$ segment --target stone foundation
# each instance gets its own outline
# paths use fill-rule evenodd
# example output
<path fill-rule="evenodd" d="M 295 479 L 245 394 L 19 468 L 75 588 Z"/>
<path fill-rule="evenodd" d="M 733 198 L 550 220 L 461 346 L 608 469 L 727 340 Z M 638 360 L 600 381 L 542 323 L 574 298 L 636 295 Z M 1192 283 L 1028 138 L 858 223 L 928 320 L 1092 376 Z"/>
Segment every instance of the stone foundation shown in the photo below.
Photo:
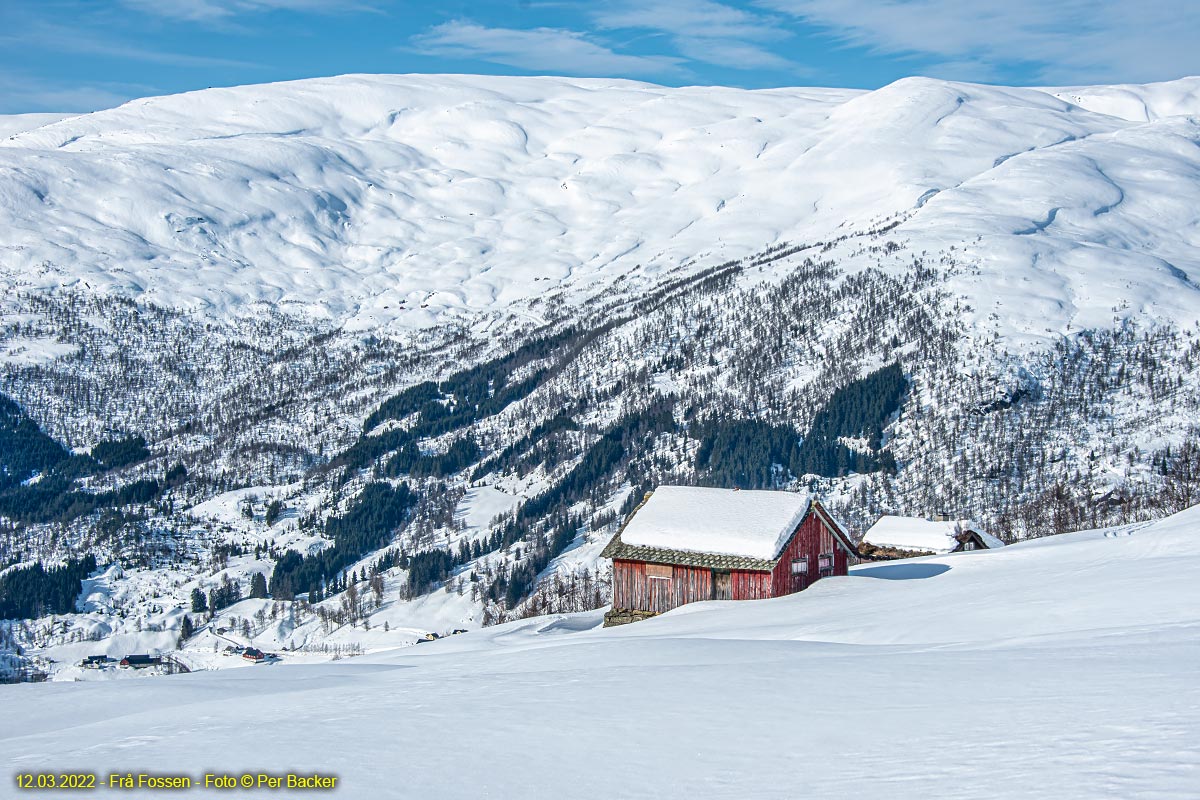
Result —
<path fill-rule="evenodd" d="M 645 611 L 622 609 L 613 609 L 605 614 L 603 626 L 608 627 L 632 623 L 656 616 L 656 613 Z"/>

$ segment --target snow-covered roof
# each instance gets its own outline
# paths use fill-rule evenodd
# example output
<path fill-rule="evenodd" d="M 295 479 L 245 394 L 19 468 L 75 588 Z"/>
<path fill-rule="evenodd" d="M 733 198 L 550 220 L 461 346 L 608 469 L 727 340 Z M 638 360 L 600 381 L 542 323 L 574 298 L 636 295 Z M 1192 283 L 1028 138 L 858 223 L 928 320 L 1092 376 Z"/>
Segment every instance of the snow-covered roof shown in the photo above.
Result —
<path fill-rule="evenodd" d="M 678 486 L 660 486 L 633 516 L 619 535 L 625 544 L 692 552 L 721 554 L 761 559 L 774 559 L 803 519 L 811 504 L 810 494 L 801 492 L 738 490 Z"/>
<path fill-rule="evenodd" d="M 970 521 L 964 521 L 964 525 L 975 532 L 989 549 L 1004 547 L 1005 543 L 999 538 L 984 531 L 976 524 Z"/>
<path fill-rule="evenodd" d="M 958 546 L 958 535 L 967 530 L 975 532 L 988 548 L 1003 547 L 1003 542 L 991 535 L 984 532 L 979 524 L 971 520 L 933 521 L 921 518 L 886 515 L 880 518 L 865 534 L 862 543 L 883 548 L 941 553 L 950 552 Z"/>

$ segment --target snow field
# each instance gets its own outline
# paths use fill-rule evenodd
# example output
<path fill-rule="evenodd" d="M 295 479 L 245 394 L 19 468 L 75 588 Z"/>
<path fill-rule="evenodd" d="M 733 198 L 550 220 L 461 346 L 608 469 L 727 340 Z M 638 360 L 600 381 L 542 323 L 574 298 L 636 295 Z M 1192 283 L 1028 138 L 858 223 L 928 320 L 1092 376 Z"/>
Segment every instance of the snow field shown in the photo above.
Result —
<path fill-rule="evenodd" d="M 429 644 L 337 662 L 106 683 L 19 685 L 5 689 L 9 711 L 24 722 L 0 732 L 10 772 L 68 763 L 79 769 L 311 771 L 339 774 L 345 791 L 372 796 L 505 797 L 618 796 L 795 797 L 799 780 L 807 797 L 1189 797 L 1200 773 L 1200 684 L 1195 680 L 1200 651 L 1200 507 L 1150 525 L 1056 537 L 996 550 L 867 565 L 794 596 L 765 601 L 695 604 L 646 622 L 614 629 L 599 629 L 601 612 L 524 620 Z M 306 736 L 271 736 L 280 722 Z"/>

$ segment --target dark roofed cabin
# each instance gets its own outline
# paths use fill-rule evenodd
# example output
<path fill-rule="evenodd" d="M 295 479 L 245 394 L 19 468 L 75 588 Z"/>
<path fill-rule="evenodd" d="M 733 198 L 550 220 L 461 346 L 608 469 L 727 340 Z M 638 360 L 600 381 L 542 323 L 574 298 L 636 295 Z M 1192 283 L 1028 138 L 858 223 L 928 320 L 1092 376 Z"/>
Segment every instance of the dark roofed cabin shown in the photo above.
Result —
<path fill-rule="evenodd" d="M 693 487 L 663 486 L 643 500 L 601 554 L 613 560 L 613 605 L 605 620 L 606 625 L 623 624 L 659 614 L 687 603 L 708 600 L 737 600 L 776 597 L 801 591 L 824 576 L 845 575 L 858 556 L 847 533 L 817 500 L 805 493 L 731 490 Z"/>
<path fill-rule="evenodd" d="M 140 668 L 158 665 L 162 663 L 161 657 L 144 654 L 131 654 L 124 657 L 119 663 L 120 666 L 127 667 Z"/>

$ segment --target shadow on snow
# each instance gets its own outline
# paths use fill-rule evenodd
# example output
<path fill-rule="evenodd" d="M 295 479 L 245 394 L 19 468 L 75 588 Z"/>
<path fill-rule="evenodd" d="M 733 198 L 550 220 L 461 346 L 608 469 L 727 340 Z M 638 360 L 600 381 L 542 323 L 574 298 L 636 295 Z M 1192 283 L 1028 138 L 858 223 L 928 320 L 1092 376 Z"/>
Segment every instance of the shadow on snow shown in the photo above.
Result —
<path fill-rule="evenodd" d="M 950 570 L 950 566 L 942 564 L 930 563 L 921 563 L 919 564 L 894 564 L 855 570 L 851 576 L 865 577 L 889 580 L 914 580 L 931 578 L 942 574 Z"/>

